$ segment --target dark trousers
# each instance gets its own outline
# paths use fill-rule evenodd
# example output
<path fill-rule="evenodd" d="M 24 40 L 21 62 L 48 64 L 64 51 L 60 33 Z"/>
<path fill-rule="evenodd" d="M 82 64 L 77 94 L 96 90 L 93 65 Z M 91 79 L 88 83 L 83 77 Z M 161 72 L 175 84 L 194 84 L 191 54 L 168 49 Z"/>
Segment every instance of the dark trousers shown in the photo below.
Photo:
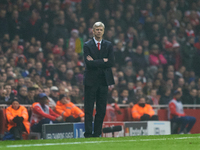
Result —
<path fill-rule="evenodd" d="M 11 132 L 14 136 L 15 140 L 19 140 L 22 139 L 22 132 L 27 130 L 25 128 L 25 127 L 23 123 L 24 122 L 19 122 L 18 121 L 17 126 L 13 127 L 10 129 L 10 134 Z"/>
<path fill-rule="evenodd" d="M 179 133 L 183 132 L 185 128 L 186 128 L 187 132 L 191 132 L 190 131 L 194 125 L 196 121 L 196 118 L 191 116 L 186 116 L 182 117 L 175 117 L 171 119 L 171 122 L 174 123 L 180 124 L 180 128 Z M 187 126 L 187 128 L 185 127 Z"/>
<path fill-rule="evenodd" d="M 102 85 L 96 86 L 98 85 L 92 86 L 86 86 L 85 84 L 85 88 L 84 95 L 85 93 L 84 102 L 85 120 L 85 132 L 84 136 L 87 137 L 98 137 L 101 135 L 102 131 L 102 126 L 106 111 L 107 98 L 108 90 L 108 86 Z M 92 127 L 93 115 L 94 103 L 96 100 L 96 111 L 94 123 L 94 132 L 92 135 Z"/>
<path fill-rule="evenodd" d="M 59 122 L 57 121 L 53 121 L 47 118 L 40 120 L 39 122 L 31 126 L 31 131 L 36 132 L 38 132 L 42 134 L 42 125 L 44 124 L 57 123 Z"/>

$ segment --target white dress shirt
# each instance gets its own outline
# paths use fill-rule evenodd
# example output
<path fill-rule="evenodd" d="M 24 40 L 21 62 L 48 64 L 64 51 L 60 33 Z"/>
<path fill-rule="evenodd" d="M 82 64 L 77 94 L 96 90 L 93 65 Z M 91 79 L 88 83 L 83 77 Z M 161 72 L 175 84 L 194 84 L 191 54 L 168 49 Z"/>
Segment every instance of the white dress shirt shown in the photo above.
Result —
<path fill-rule="evenodd" d="M 102 39 L 101 41 L 97 41 L 94 36 L 93 38 L 98 49 L 98 44 L 96 43 L 100 43 L 100 48 L 101 50 L 101 45 Z"/>

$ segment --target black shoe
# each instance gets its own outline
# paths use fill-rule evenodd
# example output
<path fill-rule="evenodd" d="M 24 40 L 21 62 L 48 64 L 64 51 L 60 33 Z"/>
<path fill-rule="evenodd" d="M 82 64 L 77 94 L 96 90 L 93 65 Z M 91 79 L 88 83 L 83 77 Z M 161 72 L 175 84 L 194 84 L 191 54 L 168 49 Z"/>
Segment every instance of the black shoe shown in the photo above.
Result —
<path fill-rule="evenodd" d="M 84 137 L 86 138 L 90 138 L 93 137 L 93 134 L 90 134 L 84 133 Z"/>
<path fill-rule="evenodd" d="M 19 135 L 15 135 L 15 140 L 21 140 L 21 136 Z"/>
<path fill-rule="evenodd" d="M 93 137 L 100 137 L 100 135 L 94 134 L 93 133 Z"/>

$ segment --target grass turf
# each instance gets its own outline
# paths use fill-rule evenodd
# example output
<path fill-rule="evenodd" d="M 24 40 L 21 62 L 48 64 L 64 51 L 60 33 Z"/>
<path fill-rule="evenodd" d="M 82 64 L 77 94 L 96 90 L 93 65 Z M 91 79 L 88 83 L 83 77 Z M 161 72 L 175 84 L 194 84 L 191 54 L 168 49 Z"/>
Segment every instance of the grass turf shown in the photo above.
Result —
<path fill-rule="evenodd" d="M 188 135 L 170 135 L 148 136 L 136 136 L 130 137 L 108 138 L 98 138 L 76 139 L 70 139 L 48 140 L 32 140 L 12 141 L 1 141 L 0 144 L 0 150 L 67 150 L 65 149 L 72 150 L 107 150 L 161 150 L 200 150 L 200 134 L 192 134 Z"/>

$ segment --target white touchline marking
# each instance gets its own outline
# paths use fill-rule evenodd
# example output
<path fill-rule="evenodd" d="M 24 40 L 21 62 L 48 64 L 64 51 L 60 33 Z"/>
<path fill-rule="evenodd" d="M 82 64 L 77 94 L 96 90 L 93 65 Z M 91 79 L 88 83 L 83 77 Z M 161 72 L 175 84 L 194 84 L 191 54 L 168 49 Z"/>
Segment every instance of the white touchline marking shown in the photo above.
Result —
<path fill-rule="evenodd" d="M 108 141 L 91 141 L 79 142 L 75 142 L 59 143 L 50 143 L 34 144 L 26 144 L 10 145 L 4 146 L 6 147 L 1 146 L 0 148 L 5 148 L 5 147 L 10 148 L 26 147 L 30 147 L 45 146 L 49 146 L 64 145 L 69 145 L 84 144 L 102 143 L 109 143 L 107 142 L 112 143 L 125 142 L 129 142 L 144 141 L 154 141 L 158 140 L 156 141 L 163 140 L 176 140 L 187 139 L 196 138 L 200 138 L 200 136 L 196 137 L 184 137 L 172 138 L 168 138 L 152 139 L 147 139 L 131 140 L 120 140 L 112 141 L 114 140 Z"/>

